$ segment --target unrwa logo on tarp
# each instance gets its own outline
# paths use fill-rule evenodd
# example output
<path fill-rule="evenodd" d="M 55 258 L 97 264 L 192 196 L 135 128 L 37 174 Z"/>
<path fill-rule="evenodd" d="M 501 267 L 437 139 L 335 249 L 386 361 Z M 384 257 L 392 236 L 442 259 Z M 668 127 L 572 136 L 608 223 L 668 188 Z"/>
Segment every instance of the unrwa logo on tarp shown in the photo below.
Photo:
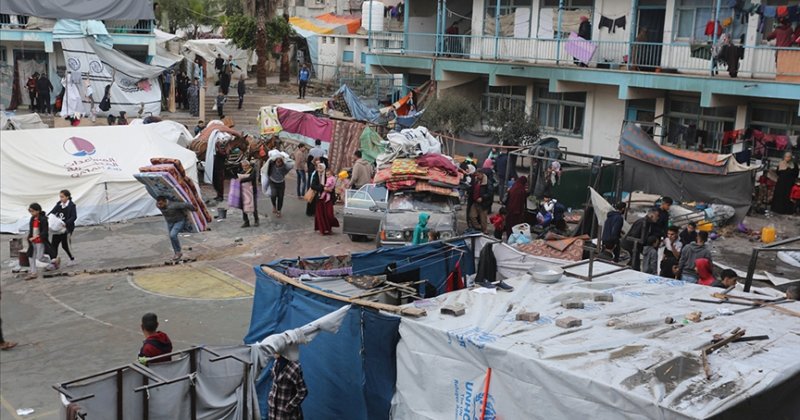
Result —
<path fill-rule="evenodd" d="M 70 137 L 64 142 L 63 147 L 66 152 L 72 156 L 81 157 L 94 155 L 96 153 L 96 149 L 94 145 L 89 141 L 85 139 L 78 137 Z"/>

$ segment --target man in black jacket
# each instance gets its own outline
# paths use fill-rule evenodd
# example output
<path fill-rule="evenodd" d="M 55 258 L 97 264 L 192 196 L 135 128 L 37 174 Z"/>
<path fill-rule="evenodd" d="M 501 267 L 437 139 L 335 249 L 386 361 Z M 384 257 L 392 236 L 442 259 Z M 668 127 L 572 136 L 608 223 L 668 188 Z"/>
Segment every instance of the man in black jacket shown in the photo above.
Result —
<path fill-rule="evenodd" d="M 639 272 L 641 260 L 640 256 L 644 246 L 645 239 L 651 236 L 655 236 L 654 231 L 654 226 L 658 219 L 659 212 L 655 209 L 652 209 L 643 217 L 634 222 L 629 230 L 621 241 L 621 247 L 630 253 L 631 263 L 631 268 Z"/>
<path fill-rule="evenodd" d="M 620 254 L 620 241 L 622 233 L 622 229 L 624 222 L 624 215 L 626 208 L 626 203 L 620 202 L 613 207 L 616 209 L 609 212 L 603 226 L 601 241 L 602 239 L 603 248 L 609 252 L 613 253 L 613 261 L 618 262 Z"/>
<path fill-rule="evenodd" d="M 45 73 L 42 73 L 38 79 L 36 83 L 36 87 L 38 95 L 38 109 L 40 113 L 50 114 L 51 110 L 50 105 L 50 94 L 53 90 L 53 87 L 50 81 L 47 77 Z"/>
<path fill-rule="evenodd" d="M 491 210 L 494 193 L 492 184 L 485 173 L 481 171 L 476 171 L 472 177 L 472 183 L 468 195 L 469 218 L 473 227 L 478 228 L 478 226 L 483 233 L 488 234 L 488 214 Z"/>

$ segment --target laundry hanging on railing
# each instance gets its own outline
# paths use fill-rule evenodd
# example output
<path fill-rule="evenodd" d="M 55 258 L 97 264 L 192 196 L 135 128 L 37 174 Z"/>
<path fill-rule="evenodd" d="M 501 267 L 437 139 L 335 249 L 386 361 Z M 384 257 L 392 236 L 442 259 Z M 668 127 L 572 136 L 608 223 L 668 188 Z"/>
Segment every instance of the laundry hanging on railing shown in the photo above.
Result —
<path fill-rule="evenodd" d="M 626 20 L 626 16 L 623 16 L 613 19 L 601 15 L 599 24 L 598 29 L 608 28 L 608 33 L 616 33 L 616 28 L 621 28 L 622 30 L 626 30 L 627 21 Z"/>
<path fill-rule="evenodd" d="M 597 46 L 590 41 L 583 39 L 574 32 L 571 32 L 565 47 L 566 52 L 582 63 L 587 64 L 591 61 L 596 50 Z"/>

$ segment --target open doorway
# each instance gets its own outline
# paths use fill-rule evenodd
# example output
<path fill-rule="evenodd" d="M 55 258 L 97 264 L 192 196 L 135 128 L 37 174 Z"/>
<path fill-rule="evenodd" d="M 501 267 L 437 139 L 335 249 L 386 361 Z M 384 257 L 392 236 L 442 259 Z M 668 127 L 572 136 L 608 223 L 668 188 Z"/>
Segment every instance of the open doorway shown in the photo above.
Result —
<path fill-rule="evenodd" d="M 637 34 L 643 28 L 647 28 L 645 39 L 646 45 L 639 46 L 641 53 L 639 59 L 639 69 L 643 71 L 653 71 L 660 66 L 661 60 L 663 38 L 666 9 L 662 7 L 657 6 L 653 7 L 641 8 L 638 11 L 638 23 Z"/>

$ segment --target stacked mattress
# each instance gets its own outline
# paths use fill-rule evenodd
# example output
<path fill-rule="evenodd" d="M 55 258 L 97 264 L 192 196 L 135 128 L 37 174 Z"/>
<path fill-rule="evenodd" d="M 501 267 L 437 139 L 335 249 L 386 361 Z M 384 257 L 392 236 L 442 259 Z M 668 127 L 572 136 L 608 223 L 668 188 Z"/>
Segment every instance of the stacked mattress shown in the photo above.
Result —
<path fill-rule="evenodd" d="M 188 230 L 192 232 L 201 232 L 206 230 L 212 218 L 202 198 L 199 190 L 191 178 L 187 177 L 184 169 L 179 159 L 161 158 L 150 158 L 151 165 L 139 168 L 140 173 L 133 175 L 137 180 L 142 183 L 153 198 L 163 196 L 171 201 L 188 203 L 195 207 L 195 211 L 187 211 Z"/>

